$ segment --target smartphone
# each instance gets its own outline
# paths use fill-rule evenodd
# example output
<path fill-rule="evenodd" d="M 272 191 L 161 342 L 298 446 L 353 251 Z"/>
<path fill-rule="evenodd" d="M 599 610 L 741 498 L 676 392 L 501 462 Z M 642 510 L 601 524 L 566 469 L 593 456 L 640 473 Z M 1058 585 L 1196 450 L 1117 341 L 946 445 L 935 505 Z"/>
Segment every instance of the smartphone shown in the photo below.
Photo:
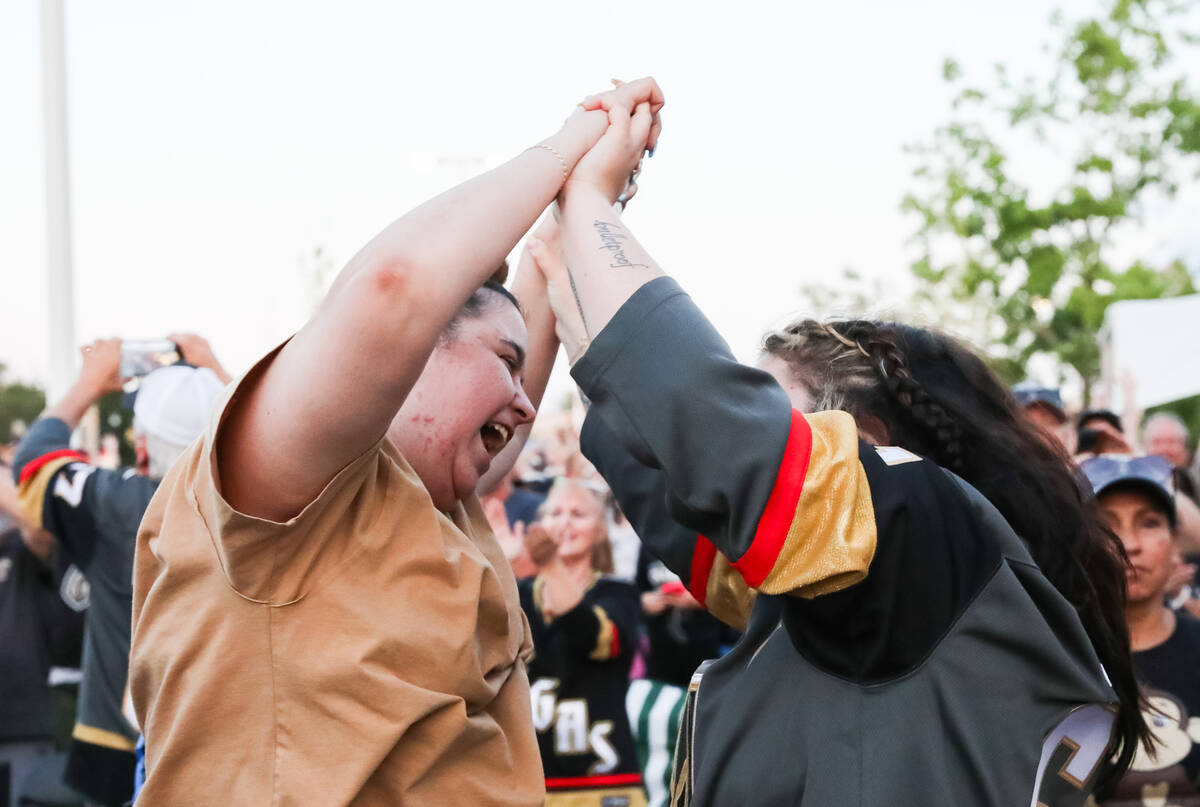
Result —
<path fill-rule="evenodd" d="M 147 340 L 122 340 L 121 348 L 120 375 L 125 378 L 145 376 L 154 370 L 179 363 L 182 358 L 180 350 L 174 342 L 168 339 L 149 339 Z"/>

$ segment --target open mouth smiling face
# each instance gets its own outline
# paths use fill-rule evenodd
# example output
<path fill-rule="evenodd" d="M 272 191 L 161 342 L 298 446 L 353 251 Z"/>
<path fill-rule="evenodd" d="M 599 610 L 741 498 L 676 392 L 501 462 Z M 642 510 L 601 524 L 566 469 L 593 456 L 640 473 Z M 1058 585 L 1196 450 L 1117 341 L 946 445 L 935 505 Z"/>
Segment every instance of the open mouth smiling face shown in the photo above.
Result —
<path fill-rule="evenodd" d="M 514 430 L 500 421 L 492 420 L 487 423 L 479 430 L 485 449 L 493 460 L 506 446 L 511 439 Z"/>

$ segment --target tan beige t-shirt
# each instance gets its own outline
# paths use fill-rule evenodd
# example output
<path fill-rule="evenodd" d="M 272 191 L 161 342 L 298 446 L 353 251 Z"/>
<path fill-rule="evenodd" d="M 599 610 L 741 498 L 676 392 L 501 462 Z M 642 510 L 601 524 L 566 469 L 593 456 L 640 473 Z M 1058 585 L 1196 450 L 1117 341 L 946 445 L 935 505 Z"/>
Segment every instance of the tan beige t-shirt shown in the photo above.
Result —
<path fill-rule="evenodd" d="M 165 477 L 142 522 L 136 549 L 130 681 L 134 704 L 146 738 L 147 782 L 138 805 L 404 805 L 408 807 L 459 805 L 540 805 L 544 798 L 543 774 L 532 723 L 525 664 L 532 645 L 512 574 L 474 497 L 449 515 L 438 511 L 412 468 L 386 439 L 351 463 L 298 516 L 282 524 L 237 513 L 220 494 L 213 447 L 230 397 L 219 403 L 213 425 Z"/>

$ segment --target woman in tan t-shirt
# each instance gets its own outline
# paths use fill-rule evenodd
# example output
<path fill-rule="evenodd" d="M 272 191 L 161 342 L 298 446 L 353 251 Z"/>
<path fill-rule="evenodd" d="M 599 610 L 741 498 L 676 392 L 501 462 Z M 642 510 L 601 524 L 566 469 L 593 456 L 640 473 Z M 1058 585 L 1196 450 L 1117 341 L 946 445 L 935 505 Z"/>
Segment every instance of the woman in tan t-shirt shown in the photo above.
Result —
<path fill-rule="evenodd" d="M 554 359 L 553 321 L 533 296 L 546 294 L 537 272 L 515 283 L 532 310 L 546 314 L 526 324 L 512 296 L 487 279 L 566 182 L 594 183 L 631 139 L 653 148 L 662 95 L 649 78 L 605 93 L 605 111 L 577 109 L 558 132 L 504 164 L 433 199 L 392 224 L 349 261 L 311 321 L 225 392 L 207 433 L 166 476 L 142 523 L 135 567 L 131 691 L 146 738 L 147 781 L 138 804 L 359 805 L 541 805 L 544 793 L 524 665 L 531 647 L 512 576 L 474 495 L 485 473 L 503 474 L 517 453 Z"/>

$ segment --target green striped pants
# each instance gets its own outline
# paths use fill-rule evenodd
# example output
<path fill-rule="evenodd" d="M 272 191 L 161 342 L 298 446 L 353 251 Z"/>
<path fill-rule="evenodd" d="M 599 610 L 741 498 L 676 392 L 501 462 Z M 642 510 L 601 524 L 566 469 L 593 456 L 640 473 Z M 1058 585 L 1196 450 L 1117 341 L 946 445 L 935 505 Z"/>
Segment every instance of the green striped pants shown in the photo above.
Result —
<path fill-rule="evenodd" d="M 630 682 L 626 698 L 626 707 L 647 794 L 649 807 L 667 807 L 672 766 L 679 724 L 686 701 L 686 690 L 669 684 L 643 679 L 637 679 Z"/>

